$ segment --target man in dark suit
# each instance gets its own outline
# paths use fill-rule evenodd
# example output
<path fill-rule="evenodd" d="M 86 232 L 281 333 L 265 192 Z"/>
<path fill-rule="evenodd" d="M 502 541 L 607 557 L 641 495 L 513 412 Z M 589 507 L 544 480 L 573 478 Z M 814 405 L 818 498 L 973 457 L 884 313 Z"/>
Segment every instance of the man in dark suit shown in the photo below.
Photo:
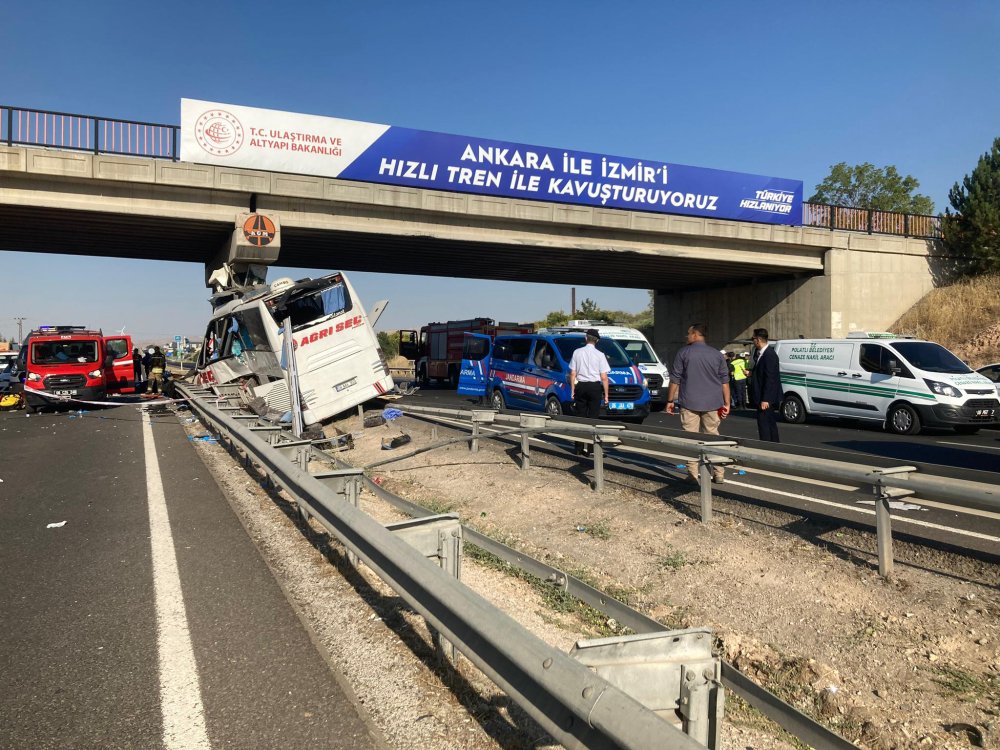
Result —
<path fill-rule="evenodd" d="M 755 348 L 749 382 L 749 392 L 751 403 L 755 406 L 759 438 L 763 441 L 780 442 L 777 423 L 777 416 L 783 393 L 780 378 L 779 362 L 776 352 L 768 344 L 768 331 L 764 328 L 758 328 L 753 331 L 752 339 Z"/>

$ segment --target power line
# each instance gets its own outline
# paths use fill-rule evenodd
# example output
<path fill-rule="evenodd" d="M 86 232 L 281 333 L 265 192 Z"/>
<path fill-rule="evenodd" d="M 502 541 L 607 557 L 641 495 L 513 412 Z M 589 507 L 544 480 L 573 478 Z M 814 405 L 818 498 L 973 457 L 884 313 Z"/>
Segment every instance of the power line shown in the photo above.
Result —
<path fill-rule="evenodd" d="M 23 322 L 28 318 L 24 317 L 16 317 L 13 319 L 17 322 L 18 328 L 18 334 L 17 343 L 19 347 L 23 339 L 23 334 L 22 330 Z"/>

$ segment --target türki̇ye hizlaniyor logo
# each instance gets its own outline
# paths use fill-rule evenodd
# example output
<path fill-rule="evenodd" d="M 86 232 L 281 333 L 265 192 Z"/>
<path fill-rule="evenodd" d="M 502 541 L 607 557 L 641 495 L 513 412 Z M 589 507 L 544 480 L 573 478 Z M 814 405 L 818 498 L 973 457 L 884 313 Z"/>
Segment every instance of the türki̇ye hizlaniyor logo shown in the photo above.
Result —
<path fill-rule="evenodd" d="M 249 243 L 258 247 L 266 246 L 272 242 L 276 234 L 276 229 L 273 221 L 268 216 L 257 214 L 253 214 L 246 219 L 243 225 L 243 231 L 245 237 Z"/>
<path fill-rule="evenodd" d="M 233 154 L 243 145 L 244 137 L 244 129 L 239 120 L 232 114 L 223 110 L 214 109 L 204 112 L 195 123 L 195 136 L 198 143 L 207 153 L 217 156 L 227 156 Z"/>

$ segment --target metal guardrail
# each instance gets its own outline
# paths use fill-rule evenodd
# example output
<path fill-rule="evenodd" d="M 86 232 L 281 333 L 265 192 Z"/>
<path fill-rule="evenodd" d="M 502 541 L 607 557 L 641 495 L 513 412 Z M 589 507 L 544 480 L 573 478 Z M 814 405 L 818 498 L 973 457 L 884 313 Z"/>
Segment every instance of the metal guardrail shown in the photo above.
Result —
<path fill-rule="evenodd" d="M 178 138 L 180 126 L 136 121 L 0 105 L 0 141 L 9 145 L 43 146 L 93 152 L 179 160 Z M 919 215 L 804 202 L 801 222 L 804 226 L 932 239 L 941 239 L 941 221 L 939 216 Z"/>
<path fill-rule="evenodd" d="M 202 401 L 192 400 L 192 408 L 204 419 L 228 436 L 230 446 L 260 464 L 266 475 L 288 492 L 304 514 L 313 516 L 348 547 L 348 559 L 355 560 L 362 549 L 338 530 L 338 519 L 325 496 L 308 497 L 300 493 L 309 486 L 299 487 L 276 469 L 275 453 L 297 458 L 300 466 L 294 473 L 301 476 L 309 462 L 308 453 L 336 462 L 330 455 L 320 452 L 307 441 L 288 439 L 288 433 L 275 425 L 247 429 L 267 432 L 275 443 L 263 444 L 246 439 L 244 428 L 227 415 L 240 407 L 225 406 L 213 409 Z M 462 527 L 463 536 L 472 543 L 508 562 L 513 566 L 557 587 L 616 620 L 639 634 L 663 632 L 663 626 L 619 601 L 564 572 L 523 554 L 469 528 Z M 720 682 L 792 734 L 819 750 L 851 750 L 855 746 L 800 712 L 748 678 L 727 662 L 721 661 Z M 578 438 L 595 440 L 595 462 L 599 466 L 604 441 L 614 442 L 614 430 L 609 434 L 605 426 L 566 422 L 544 425 L 547 417 L 539 415 L 522 415 L 519 429 L 503 429 L 503 435 L 519 434 L 522 439 L 522 469 L 528 466 L 526 447 L 528 436 L 542 433 L 569 433 Z M 413 593 L 395 587 L 409 582 L 404 575 L 401 580 L 388 577 L 372 558 L 364 557 L 367 563 L 391 585 L 448 640 L 461 628 L 446 629 L 424 612 L 437 609 L 417 606 Z M 365 476 L 366 488 L 409 515 L 416 517 L 433 516 L 432 512 L 390 493 Z M 476 427 L 493 420 L 484 419 L 487 413 L 445 409 L 425 409 L 446 417 L 477 416 L 477 421 L 472 422 L 472 434 L 465 439 L 474 447 L 478 439 L 499 436 L 480 431 Z M 475 658 L 485 659 L 501 655 L 490 652 L 481 652 L 469 658 L 503 689 L 507 689 L 502 678 Z M 689 747 L 670 743 L 687 736 L 668 732 L 666 740 L 661 733 L 656 744 L 643 739 L 643 747 Z M 539 708 L 524 704 L 535 696 L 510 693 L 537 720 Z M 446 623 L 461 613 L 476 616 L 476 610 L 452 610 L 442 620 Z M 553 734 L 568 747 L 603 747 L 605 744 L 566 744 L 566 738 Z M 616 746 L 629 747 L 624 737 L 617 737 Z M 543 710 L 544 717 L 553 718 L 551 704 Z M 359 473 L 359 469 L 349 468 L 332 474 Z M 182 385 L 179 390 L 190 396 L 195 392 Z M 436 444 L 441 446 L 457 442 L 451 438 Z M 550 724 L 540 720 L 542 726 L 550 730 Z M 212 397 L 218 405 L 223 399 Z M 256 420 L 251 416 L 244 416 L 244 420 Z M 574 734 L 574 740 L 586 741 Z M 502 656 L 506 665 L 509 655 Z"/>
<path fill-rule="evenodd" d="M 0 141 L 8 145 L 44 146 L 88 152 L 175 160 L 179 160 L 178 139 L 180 127 L 176 125 L 153 123 L 0 105 Z"/>
<path fill-rule="evenodd" d="M 436 630 L 511 697 L 556 740 L 568 748 L 666 748 L 680 750 L 703 750 L 703 746 L 666 722 L 648 708 L 567 655 L 540 640 L 503 612 L 428 561 L 424 556 L 283 454 L 290 452 L 304 456 L 311 446 L 310 441 L 283 441 L 278 445 L 268 442 L 209 403 L 205 393 L 180 384 L 177 389 L 189 399 L 192 410 L 223 433 L 231 446 L 252 457 L 275 483 L 320 522 L 352 553 L 373 570 Z M 277 435 L 283 432 L 277 427 L 267 429 Z"/>
<path fill-rule="evenodd" d="M 712 467 L 737 462 L 751 466 L 799 473 L 816 478 L 841 481 L 871 489 L 876 499 L 876 527 L 880 574 L 885 577 L 893 573 L 892 534 L 890 500 L 919 493 L 923 497 L 959 503 L 971 510 L 1000 511 L 1000 487 L 992 484 L 922 474 L 914 466 L 876 467 L 834 460 L 792 455 L 785 452 L 739 446 L 738 441 L 721 438 L 717 440 L 668 436 L 631 429 L 617 435 L 653 446 L 675 449 L 683 454 L 697 457 L 699 465 L 702 521 L 712 522 L 712 484 L 710 480 Z M 603 452 L 600 445 L 608 442 L 607 435 L 610 424 L 589 425 L 552 419 L 545 431 L 551 434 L 585 434 L 589 431 L 595 443 L 595 490 L 603 484 Z M 406 412 L 472 420 L 477 411 L 448 409 L 407 405 Z M 496 424 L 520 424 L 520 416 L 496 414 Z M 628 445 L 619 445 L 617 438 L 614 443 L 617 450 L 629 451 Z"/>

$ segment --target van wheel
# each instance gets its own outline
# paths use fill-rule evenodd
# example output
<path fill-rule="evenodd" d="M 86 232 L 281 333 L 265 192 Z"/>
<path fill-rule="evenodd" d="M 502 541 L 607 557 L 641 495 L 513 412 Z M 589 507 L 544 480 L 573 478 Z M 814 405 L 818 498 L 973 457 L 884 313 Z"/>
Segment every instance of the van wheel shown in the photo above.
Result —
<path fill-rule="evenodd" d="M 803 402 L 796 394 L 788 394 L 782 402 L 780 408 L 782 418 L 786 422 L 794 424 L 799 424 L 805 421 L 806 414 Z"/>
<path fill-rule="evenodd" d="M 564 412 L 561 402 L 554 396 L 549 396 L 545 404 L 545 412 L 550 416 L 555 417 L 562 416 Z"/>
<path fill-rule="evenodd" d="M 490 399 L 492 408 L 498 411 L 500 411 L 506 408 L 505 401 L 502 392 L 498 389 L 493 389 Z"/>
<path fill-rule="evenodd" d="M 976 426 L 964 425 L 956 426 L 955 425 L 954 429 L 957 434 L 968 435 L 975 434 L 979 432 L 980 428 Z"/>
<path fill-rule="evenodd" d="M 910 435 L 919 433 L 921 428 L 920 419 L 915 409 L 907 404 L 896 404 L 889 412 L 887 418 L 887 427 L 892 433 L 902 435 Z"/>

